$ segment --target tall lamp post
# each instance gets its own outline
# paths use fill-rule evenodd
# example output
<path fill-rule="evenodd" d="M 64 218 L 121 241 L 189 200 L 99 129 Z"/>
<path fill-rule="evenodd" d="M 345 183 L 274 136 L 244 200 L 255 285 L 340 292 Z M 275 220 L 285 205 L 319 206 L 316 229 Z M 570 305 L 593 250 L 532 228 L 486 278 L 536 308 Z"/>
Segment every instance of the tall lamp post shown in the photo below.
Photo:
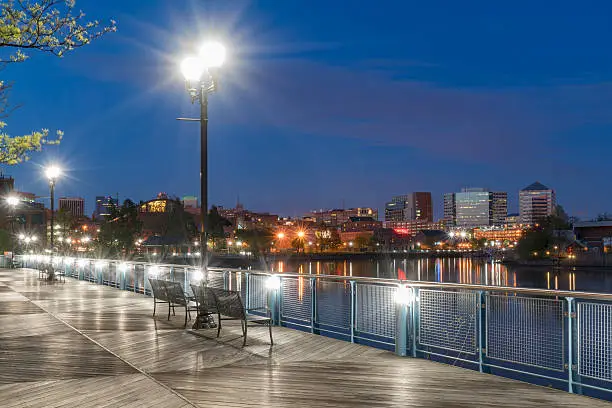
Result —
<path fill-rule="evenodd" d="M 208 247 L 206 220 L 208 209 L 208 155 L 207 151 L 208 111 L 208 94 L 215 92 L 217 88 L 217 80 L 215 74 L 218 68 L 223 65 L 226 52 L 224 46 L 216 42 L 210 42 L 201 47 L 198 57 L 189 57 L 181 62 L 181 71 L 185 78 L 187 91 L 191 98 L 192 103 L 199 102 L 200 106 L 200 176 L 201 212 L 200 216 L 201 226 L 200 236 L 201 250 L 201 262 L 204 267 L 207 263 Z"/>
<path fill-rule="evenodd" d="M 54 246 L 54 193 L 56 181 L 60 174 L 61 174 L 61 170 L 56 166 L 49 166 L 45 171 L 46 176 L 49 181 L 50 193 L 50 202 L 51 218 L 50 239 L 50 243 L 51 249 L 53 252 Z"/>

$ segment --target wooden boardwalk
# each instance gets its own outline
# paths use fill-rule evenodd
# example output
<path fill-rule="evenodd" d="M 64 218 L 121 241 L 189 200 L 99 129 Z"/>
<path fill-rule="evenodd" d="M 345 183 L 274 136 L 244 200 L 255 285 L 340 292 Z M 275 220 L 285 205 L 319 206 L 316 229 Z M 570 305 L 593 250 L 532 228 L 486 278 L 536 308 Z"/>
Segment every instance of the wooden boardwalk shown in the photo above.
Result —
<path fill-rule="evenodd" d="M 514 407 L 611 407 L 608 403 L 493 376 L 418 359 L 400 358 L 388 352 L 284 328 L 274 328 L 275 346 L 269 347 L 266 328 L 251 328 L 248 346 L 242 349 L 239 326 L 225 326 L 220 340 L 215 339 L 216 330 L 201 330 L 196 334 L 182 329 L 183 318 L 179 313 L 168 322 L 163 315 L 152 319 L 152 300 L 144 296 L 70 279 L 65 284 L 40 282 L 36 273 L 28 270 L 0 270 L 0 407 L 9 407 L 292 407 Z"/>

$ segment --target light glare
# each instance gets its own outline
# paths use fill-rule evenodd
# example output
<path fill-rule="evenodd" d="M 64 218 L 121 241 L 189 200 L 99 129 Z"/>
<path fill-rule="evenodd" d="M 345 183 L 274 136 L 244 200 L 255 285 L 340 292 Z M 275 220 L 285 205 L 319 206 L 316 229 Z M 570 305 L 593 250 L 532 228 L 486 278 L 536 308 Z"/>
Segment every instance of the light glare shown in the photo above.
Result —
<path fill-rule="evenodd" d="M 186 80 L 193 81 L 199 81 L 206 68 L 201 58 L 192 57 L 188 57 L 183 60 L 181 64 L 181 71 Z"/>
<path fill-rule="evenodd" d="M 221 43 L 217 42 L 210 42 L 205 44 L 204 44 L 200 50 L 200 57 L 204 67 L 209 68 L 216 68 L 222 66 L 225 61 L 226 55 L 226 49 Z"/>

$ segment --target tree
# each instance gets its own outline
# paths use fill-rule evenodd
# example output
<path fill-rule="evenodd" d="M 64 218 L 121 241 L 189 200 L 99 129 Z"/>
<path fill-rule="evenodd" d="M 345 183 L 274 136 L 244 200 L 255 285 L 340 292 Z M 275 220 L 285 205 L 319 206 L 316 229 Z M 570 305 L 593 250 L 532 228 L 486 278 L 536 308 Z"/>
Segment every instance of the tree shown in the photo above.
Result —
<path fill-rule="evenodd" d="M 252 253 L 256 255 L 270 251 L 271 246 L 274 235 L 272 230 L 263 228 L 256 229 L 240 229 L 236 231 L 236 239 L 246 243 Z"/>
<path fill-rule="evenodd" d="M 596 221 L 612 221 L 612 214 L 611 214 L 607 212 L 603 212 L 605 213 L 601 213 L 596 217 Z"/>
<path fill-rule="evenodd" d="M 322 225 L 322 228 L 315 232 L 316 241 L 321 251 L 324 251 L 330 249 L 337 249 L 342 243 L 338 232 L 336 228 L 328 228 Z"/>
<path fill-rule="evenodd" d="M 138 218 L 138 207 L 130 200 L 125 200 L 122 206 L 118 207 L 113 205 L 110 209 L 110 216 L 105 219 L 100 227 L 100 232 L 98 235 L 98 242 L 102 249 L 109 250 L 113 256 L 122 252 L 126 254 L 133 250 L 136 238 L 140 232 L 142 227 L 142 223 Z"/>
<path fill-rule="evenodd" d="M 207 233 L 209 238 L 212 239 L 214 248 L 217 248 L 218 241 L 222 241 L 225 237 L 225 233 L 224 228 L 232 225 L 230 221 L 220 215 L 216 206 L 212 206 L 212 207 L 208 214 L 207 221 Z"/>
<path fill-rule="evenodd" d="M 103 27 L 98 20 L 85 21 L 85 14 L 81 11 L 75 11 L 75 0 L 43 0 L 39 1 L 17 0 L 0 0 L 0 69 L 13 64 L 24 62 L 28 58 L 27 51 L 38 51 L 61 57 L 68 52 L 81 47 L 109 32 L 116 30 L 115 22 L 111 20 L 109 25 Z M 32 152 L 41 150 L 44 145 L 59 143 L 63 135 L 60 130 L 55 139 L 49 139 L 49 129 L 42 129 L 23 136 L 11 136 L 3 130 L 8 126 L 4 120 L 15 108 L 8 101 L 12 84 L 0 80 L 0 163 L 11 165 L 28 160 Z"/>

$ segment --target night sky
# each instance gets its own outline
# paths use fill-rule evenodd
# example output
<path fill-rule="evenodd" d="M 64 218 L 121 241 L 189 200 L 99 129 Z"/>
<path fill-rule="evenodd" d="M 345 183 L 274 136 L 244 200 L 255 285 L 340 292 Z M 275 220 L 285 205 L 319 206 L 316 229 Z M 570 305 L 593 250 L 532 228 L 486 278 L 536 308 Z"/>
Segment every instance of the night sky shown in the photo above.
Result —
<path fill-rule="evenodd" d="M 391 196 L 413 191 L 432 191 L 437 216 L 441 216 L 442 194 L 466 187 L 482 187 L 509 192 L 510 210 L 516 210 L 518 190 L 537 180 L 557 190 L 557 198 L 570 214 L 586 219 L 612 209 L 612 168 L 609 157 L 612 147 L 612 5 L 608 2 L 495 2 L 331 1 L 327 0 L 289 1 L 77 0 L 77 5 L 95 19 L 116 19 L 119 31 L 61 59 L 42 54 L 3 71 L 4 78 L 15 81 L 11 102 L 23 105 L 8 120 L 8 131 L 15 135 L 43 127 L 65 131 L 63 143 L 34 156 L 30 162 L 3 170 L 15 177 L 18 189 L 45 195 L 47 188 L 39 166 L 55 161 L 67 169 L 66 177 L 58 182 L 57 195 L 79 195 L 86 198 L 86 212 L 92 213 L 94 196 L 119 193 L 120 199 L 148 200 L 161 191 L 176 196 L 199 194 L 199 125 L 176 121 L 176 117 L 198 115 L 187 94 L 177 65 L 205 39 L 213 37 L 227 43 L 229 53 L 219 93 L 211 96 L 209 113 L 210 203 L 233 207 L 238 195 L 247 208 L 297 216 L 310 209 L 361 206 L 382 207 Z"/>

